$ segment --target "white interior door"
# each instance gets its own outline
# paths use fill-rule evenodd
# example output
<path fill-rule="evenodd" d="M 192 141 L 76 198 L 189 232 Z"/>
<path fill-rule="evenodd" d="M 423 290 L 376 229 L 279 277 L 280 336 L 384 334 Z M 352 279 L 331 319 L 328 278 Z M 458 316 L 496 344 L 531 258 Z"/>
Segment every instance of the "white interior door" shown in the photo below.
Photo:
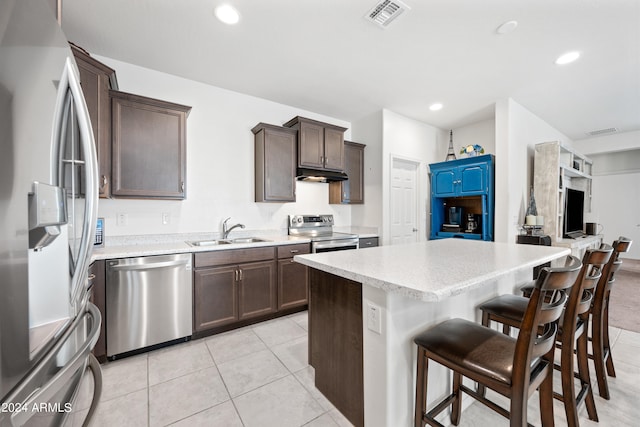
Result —
<path fill-rule="evenodd" d="M 418 173 L 419 163 L 408 160 L 393 158 L 390 179 L 390 204 L 389 208 L 390 216 L 390 244 L 399 244 L 417 242 L 419 237 L 418 228 Z"/>

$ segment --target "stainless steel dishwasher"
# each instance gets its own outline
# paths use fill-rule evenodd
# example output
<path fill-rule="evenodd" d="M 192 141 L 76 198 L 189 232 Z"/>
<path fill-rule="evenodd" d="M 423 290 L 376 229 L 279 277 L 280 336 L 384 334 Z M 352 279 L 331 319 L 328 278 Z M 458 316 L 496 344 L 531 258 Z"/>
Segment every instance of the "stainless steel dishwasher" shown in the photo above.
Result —
<path fill-rule="evenodd" d="M 108 260 L 106 270 L 106 296 L 107 356 L 111 358 L 115 355 L 190 336 L 192 332 L 192 254 L 175 254 Z"/>

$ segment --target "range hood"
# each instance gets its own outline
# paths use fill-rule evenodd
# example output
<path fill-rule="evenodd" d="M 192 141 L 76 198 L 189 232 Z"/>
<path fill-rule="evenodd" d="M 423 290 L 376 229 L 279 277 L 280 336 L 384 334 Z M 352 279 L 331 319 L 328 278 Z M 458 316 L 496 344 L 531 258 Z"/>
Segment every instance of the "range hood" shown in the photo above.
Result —
<path fill-rule="evenodd" d="M 343 181 L 349 179 L 346 173 L 342 172 L 323 170 L 304 168 L 297 168 L 296 179 L 299 180 L 313 182 L 328 182 Z"/>

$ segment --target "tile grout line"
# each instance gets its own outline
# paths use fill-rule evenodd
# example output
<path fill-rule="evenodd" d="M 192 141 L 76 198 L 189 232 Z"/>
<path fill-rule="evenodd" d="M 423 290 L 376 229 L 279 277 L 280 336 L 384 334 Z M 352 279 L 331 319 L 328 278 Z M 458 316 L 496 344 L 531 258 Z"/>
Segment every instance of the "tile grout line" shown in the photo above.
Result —
<path fill-rule="evenodd" d="M 233 406 L 237 416 L 243 426 L 247 426 L 246 425 L 232 397 L 225 380 L 220 371 L 218 365 L 212 352 L 205 340 L 204 344 L 211 358 L 225 389 L 229 398 L 229 400 Z"/>

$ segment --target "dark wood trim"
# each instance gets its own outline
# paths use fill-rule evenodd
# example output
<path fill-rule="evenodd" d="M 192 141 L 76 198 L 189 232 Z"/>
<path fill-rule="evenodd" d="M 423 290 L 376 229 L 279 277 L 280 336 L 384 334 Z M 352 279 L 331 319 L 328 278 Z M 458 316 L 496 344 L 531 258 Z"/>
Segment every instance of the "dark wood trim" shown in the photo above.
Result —
<path fill-rule="evenodd" d="M 362 284 L 318 270 L 310 268 L 309 334 L 309 355 L 310 363 L 315 369 L 315 385 L 332 404 L 355 426 L 364 426 L 363 346 L 362 291 Z"/>

